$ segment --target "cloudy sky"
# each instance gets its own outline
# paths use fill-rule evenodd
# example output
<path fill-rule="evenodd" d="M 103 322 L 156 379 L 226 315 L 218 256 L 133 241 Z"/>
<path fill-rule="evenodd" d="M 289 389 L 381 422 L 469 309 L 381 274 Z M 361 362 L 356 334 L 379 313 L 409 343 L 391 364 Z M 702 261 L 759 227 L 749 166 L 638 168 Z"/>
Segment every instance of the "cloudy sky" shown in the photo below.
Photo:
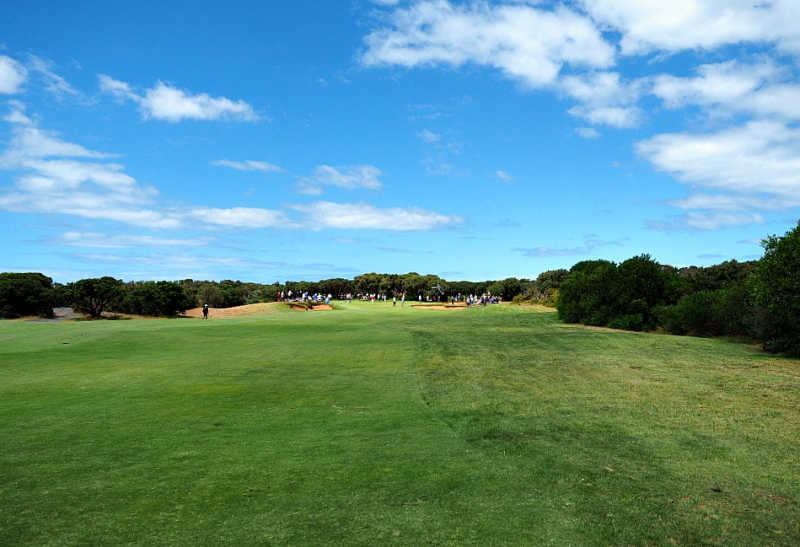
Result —
<path fill-rule="evenodd" d="M 759 239 L 791 228 L 800 216 L 800 3 L 795 0 L 647 0 L 503 1 L 306 0 L 289 2 L 201 3 L 171 8 L 163 2 L 109 3 L 5 2 L 0 15 L 0 271 L 41 271 L 62 282 L 101 274 L 130 279 L 237 279 L 266 282 L 354 275 L 368 271 L 436 273 L 455 280 L 530 276 L 590 258 L 624 259 L 646 251 L 665 264 L 701 265 L 760 257 Z"/>

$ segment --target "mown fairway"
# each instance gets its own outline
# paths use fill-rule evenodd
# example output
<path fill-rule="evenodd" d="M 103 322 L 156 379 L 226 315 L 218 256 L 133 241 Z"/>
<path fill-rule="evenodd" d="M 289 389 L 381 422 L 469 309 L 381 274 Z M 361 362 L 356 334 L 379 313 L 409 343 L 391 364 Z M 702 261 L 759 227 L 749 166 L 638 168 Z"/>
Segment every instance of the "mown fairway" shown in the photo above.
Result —
<path fill-rule="evenodd" d="M 716 340 L 599 331 L 559 324 L 554 314 L 508 307 L 452 311 L 416 310 L 355 303 L 333 312 L 289 312 L 229 320 L 106 321 L 48 324 L 0 322 L 0 545 L 118 544 L 400 544 L 659 545 L 717 543 L 736 545 L 800 545 L 800 361 L 772 357 L 746 345 Z"/>

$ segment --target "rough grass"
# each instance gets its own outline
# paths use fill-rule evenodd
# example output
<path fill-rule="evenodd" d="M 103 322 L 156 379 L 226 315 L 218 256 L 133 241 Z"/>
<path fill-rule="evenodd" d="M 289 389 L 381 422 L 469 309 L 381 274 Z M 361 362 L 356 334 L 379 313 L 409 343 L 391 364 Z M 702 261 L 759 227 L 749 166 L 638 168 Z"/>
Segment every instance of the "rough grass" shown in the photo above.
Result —
<path fill-rule="evenodd" d="M 58 323 L 0 322 L 0 545 L 116 543 L 169 544 L 450 544 L 659 545 L 717 543 L 740 545 L 797 545 L 800 538 L 800 361 L 768 356 L 749 346 L 718 340 L 598 331 L 559 324 L 554 315 L 523 307 L 478 307 L 456 314 L 352 302 L 325 314 L 280 313 L 215 322 L 194 320 Z"/>

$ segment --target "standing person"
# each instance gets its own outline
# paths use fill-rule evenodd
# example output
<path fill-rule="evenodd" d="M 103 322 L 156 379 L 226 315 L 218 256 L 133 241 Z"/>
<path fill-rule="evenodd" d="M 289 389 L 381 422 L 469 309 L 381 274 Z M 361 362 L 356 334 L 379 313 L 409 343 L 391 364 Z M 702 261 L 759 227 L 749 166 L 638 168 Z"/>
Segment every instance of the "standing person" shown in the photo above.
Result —
<path fill-rule="evenodd" d="M 393 307 L 396 307 L 396 299 L 397 301 L 396 295 L 393 295 L 392 303 Z"/>
<path fill-rule="evenodd" d="M 207 320 L 208 318 L 209 311 L 209 307 L 207 303 L 204 303 L 202 311 L 203 315 L 203 320 Z"/>
<path fill-rule="evenodd" d="M 401 307 L 404 307 L 405 297 L 405 293 L 404 291 L 401 295 Z"/>

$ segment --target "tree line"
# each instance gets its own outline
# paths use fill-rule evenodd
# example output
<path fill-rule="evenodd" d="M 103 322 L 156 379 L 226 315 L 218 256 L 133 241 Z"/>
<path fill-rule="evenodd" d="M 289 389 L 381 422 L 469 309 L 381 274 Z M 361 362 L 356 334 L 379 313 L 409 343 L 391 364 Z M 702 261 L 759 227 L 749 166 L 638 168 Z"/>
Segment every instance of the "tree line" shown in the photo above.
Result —
<path fill-rule="evenodd" d="M 230 280 L 210 281 L 186 279 L 178 281 L 146 281 L 126 282 L 110 277 L 89 278 L 66 284 L 53 283 L 52 279 L 40 273 L 0 273 L 0 318 L 10 318 L 28 316 L 53 316 L 53 307 L 72 307 L 92 317 L 100 317 L 105 312 L 158 316 L 176 316 L 188 309 L 207 304 L 215 309 L 276 300 L 280 292 L 331 294 L 335 299 L 350 294 L 406 294 L 408 298 L 422 298 L 489 293 L 511 300 L 537 284 L 535 280 L 511 278 L 495 281 L 448 281 L 436 275 L 411 272 L 406 274 L 367 273 L 350 279 L 334 278 L 317 281 L 287 281 L 283 283 L 263 284 Z"/>
<path fill-rule="evenodd" d="M 230 307 L 259 302 L 275 301 L 280 292 L 332 294 L 334 299 L 349 294 L 406 294 L 408 298 L 492 294 L 508 301 L 537 303 L 556 306 L 563 321 L 631 330 L 662 330 L 670 333 L 709 336 L 731 335 L 748 337 L 761 341 L 767 350 L 789 352 L 800 356 L 800 223 L 782 237 L 771 236 L 764 241 L 764 256 L 758 261 L 739 262 L 732 260 L 714 266 L 677 268 L 660 264 L 646 254 L 633 257 L 619 264 L 606 260 L 580 261 L 571 268 L 545 271 L 535 279 L 509 277 L 501 280 L 474 281 L 448 281 L 436 275 L 411 272 L 404 274 L 366 273 L 350 279 L 339 278 L 267 284 L 225 280 L 219 282 L 194 280 L 125 282 L 112 277 L 90 278 L 67 284 L 53 283 L 52 279 L 40 273 L 0 273 L 0 317 L 52 316 L 54 307 L 69 306 L 93 317 L 100 317 L 105 311 L 154 316 L 176 316 L 189 309 L 206 303 L 215 308 Z"/>
<path fill-rule="evenodd" d="M 800 355 L 800 223 L 782 237 L 772 236 L 763 241 L 764 255 L 759 261 L 739 262 L 734 260 L 706 268 L 691 267 L 679 269 L 660 264 L 645 254 L 631 258 L 619 264 L 605 260 L 582 261 L 574 265 L 559 286 L 556 301 L 559 316 L 563 321 L 631 330 L 662 330 L 669 333 L 705 336 L 744 336 L 763 342 L 765 350 Z"/>

